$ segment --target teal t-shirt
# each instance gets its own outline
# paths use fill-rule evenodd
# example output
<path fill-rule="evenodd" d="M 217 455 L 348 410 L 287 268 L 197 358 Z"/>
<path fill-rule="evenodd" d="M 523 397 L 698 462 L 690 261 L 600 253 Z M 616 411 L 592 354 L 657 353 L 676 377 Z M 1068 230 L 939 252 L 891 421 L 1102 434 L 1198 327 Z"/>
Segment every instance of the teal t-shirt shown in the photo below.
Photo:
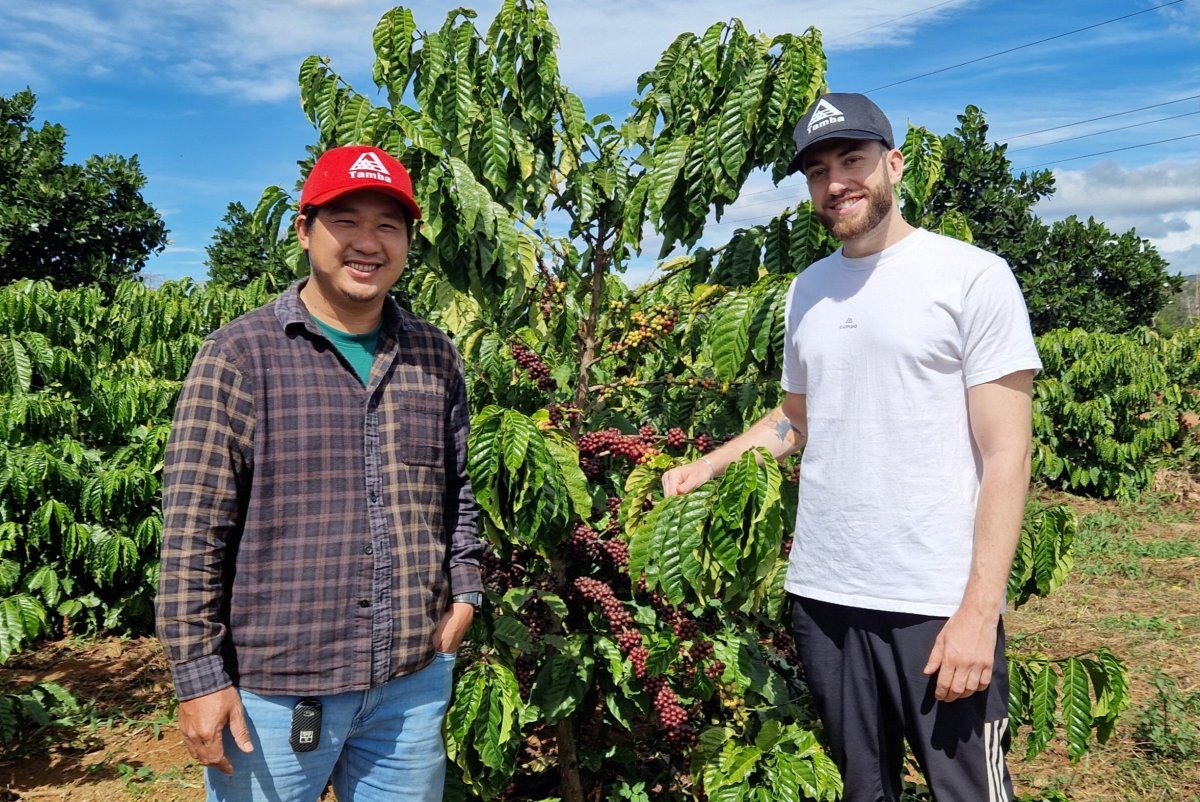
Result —
<path fill-rule="evenodd" d="M 369 381 L 370 373 L 379 338 L 382 323 L 370 332 L 362 334 L 353 334 L 339 330 L 314 317 L 314 319 L 329 339 L 350 364 L 365 387 Z"/>

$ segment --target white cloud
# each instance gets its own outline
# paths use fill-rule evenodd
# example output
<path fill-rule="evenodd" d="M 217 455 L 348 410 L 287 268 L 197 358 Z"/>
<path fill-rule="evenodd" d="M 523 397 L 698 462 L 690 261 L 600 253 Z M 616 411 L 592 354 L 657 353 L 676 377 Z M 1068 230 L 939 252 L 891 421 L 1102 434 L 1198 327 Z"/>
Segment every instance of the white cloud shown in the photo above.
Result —
<path fill-rule="evenodd" d="M 1170 215 L 1164 228 L 1163 233 L 1154 235 L 1159 241 L 1162 249 L 1177 251 L 1194 246 L 1200 245 L 1200 209 L 1176 214 Z"/>
<path fill-rule="evenodd" d="M 1168 261 L 1173 272 L 1185 275 L 1200 275 L 1200 243 L 1185 249 L 1177 251 L 1160 251 L 1161 255 Z"/>
<path fill-rule="evenodd" d="M 577 92 L 586 95 L 611 93 L 632 88 L 639 74 L 653 68 L 657 58 L 681 32 L 690 31 L 700 36 L 713 23 L 730 19 L 730 4 L 721 0 L 653 0 L 641 3 L 598 3 L 581 0 L 563 0 L 552 5 L 551 18 L 561 36 L 560 64 L 565 81 Z M 793 0 L 765 0 L 751 4 L 737 4 L 735 14 L 750 31 L 774 35 L 785 32 L 801 33 L 812 25 L 821 30 L 827 51 L 851 50 L 863 46 L 878 47 L 906 43 L 920 26 L 971 4 L 975 0 L 960 0 L 929 8 L 928 0 L 866 0 L 854 3 L 798 3 Z"/>
<path fill-rule="evenodd" d="M 40 73 L 21 53 L 0 51 L 0 75 L 7 76 L 7 83 L 11 86 L 13 91 L 18 90 L 27 85 L 32 86 L 39 84 Z"/>
<path fill-rule="evenodd" d="M 1200 40 L 1200 3 L 1194 2 L 1186 2 L 1162 10 L 1169 21 L 1172 32 L 1183 34 Z"/>
<path fill-rule="evenodd" d="M 1172 161 L 1132 168 L 1123 168 L 1111 162 L 1102 162 L 1079 171 L 1055 170 L 1056 193 L 1036 207 L 1035 211 L 1046 220 L 1061 219 L 1073 214 L 1082 219 L 1094 217 L 1119 234 L 1134 227 L 1140 236 L 1147 238 L 1171 264 L 1174 271 L 1191 273 L 1200 272 L 1200 161 Z"/>
<path fill-rule="evenodd" d="M 1128 169 L 1110 161 L 1099 162 L 1081 170 L 1055 170 L 1056 192 L 1038 206 L 1038 213 L 1051 219 L 1058 219 L 1073 214 L 1083 217 L 1092 215 L 1105 220 L 1161 222 L 1171 216 L 1200 210 L 1200 161 L 1170 161 Z"/>
<path fill-rule="evenodd" d="M 166 75 L 182 89 L 203 94 L 232 95 L 248 101 L 277 101 L 295 94 L 296 73 L 303 58 L 315 52 L 338 57 L 338 68 L 350 72 L 364 70 L 371 60 L 370 37 L 374 24 L 391 3 L 378 0 L 307 0 L 298 4 L 281 0 L 242 3 L 235 0 L 212 0 L 201 5 L 184 0 L 134 0 L 98 2 L 63 0 L 50 5 L 22 5 L 14 11 L 6 10 L 5 30 L 0 36 L 0 64 L 26 64 L 18 74 L 42 84 L 57 78 L 67 82 L 80 71 L 96 74 Z"/>
<path fill-rule="evenodd" d="M 251 102 L 277 101 L 295 93 L 296 74 L 302 58 L 314 53 L 331 56 L 334 69 L 343 75 L 366 75 L 373 57 L 369 37 L 378 18 L 394 4 L 388 0 L 260 0 L 254 3 L 220 0 L 199 4 L 184 0 L 61 0 L 52 4 L 24 5 L 6 11 L 5 30 L 0 36 L 0 63 L 9 75 L 41 84 L 56 75 L 65 80 L 79 71 L 168 75 L 188 91 L 235 96 Z M 650 0 L 643 3 L 560 0 L 552 5 L 551 18 L 563 39 L 559 57 L 564 79 L 577 93 L 591 95 L 630 90 L 639 74 L 653 66 L 658 54 L 683 30 L 700 33 L 714 22 L 730 18 L 729 3 L 712 0 Z M 920 26 L 977 1 L 953 0 L 929 9 L 927 0 L 866 0 L 852 4 L 808 4 L 768 0 L 736 9 L 748 29 L 773 34 L 819 26 L 830 51 L 891 45 L 908 41 Z M 420 29 L 437 29 L 452 3 L 420 1 L 411 4 Z M 485 31 L 499 4 L 497 0 L 478 2 L 476 26 Z"/>

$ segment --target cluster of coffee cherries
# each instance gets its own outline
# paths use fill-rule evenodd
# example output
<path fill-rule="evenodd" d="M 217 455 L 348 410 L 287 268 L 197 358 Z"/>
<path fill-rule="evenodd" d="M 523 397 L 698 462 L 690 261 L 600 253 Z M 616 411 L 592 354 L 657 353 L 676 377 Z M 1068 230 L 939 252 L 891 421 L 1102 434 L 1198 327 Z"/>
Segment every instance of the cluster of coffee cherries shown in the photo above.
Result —
<path fill-rule="evenodd" d="M 666 742 L 675 750 L 682 751 L 696 745 L 697 728 L 689 711 L 672 687 L 668 675 L 650 675 L 647 664 L 649 653 L 642 634 L 625 604 L 620 601 L 608 583 L 589 577 L 579 577 L 573 583 L 577 596 L 599 607 L 621 653 L 625 655 L 634 676 L 640 683 L 651 704 L 652 716 Z M 672 605 L 658 591 L 648 591 L 644 577 L 636 583 L 637 591 L 646 595 L 661 621 L 668 624 L 679 641 L 679 660 L 672 673 L 688 684 L 702 672 L 705 678 L 719 689 L 726 666 L 716 658 L 714 643 L 703 635 L 714 630 L 717 622 L 710 615 L 696 616 L 683 608 Z M 592 540 L 581 530 L 577 530 L 581 542 Z"/>
<path fill-rule="evenodd" d="M 544 361 L 535 353 L 527 347 L 519 343 L 513 343 L 510 348 L 513 357 L 518 365 L 543 392 L 551 392 L 558 386 L 550 374 L 550 370 Z"/>
<path fill-rule="evenodd" d="M 637 434 L 628 435 L 615 428 L 583 433 L 578 442 L 581 467 L 589 478 L 595 480 L 603 477 L 604 467 L 602 458 L 612 456 L 622 457 L 636 464 L 640 464 L 661 453 L 664 447 L 680 452 L 691 442 L 700 453 L 709 453 L 717 444 L 713 437 L 707 433 L 702 432 L 691 438 L 679 427 L 671 427 L 664 436 L 651 426 L 641 426 Z"/>
<path fill-rule="evenodd" d="M 686 432 L 682 429 L 678 427 L 672 427 L 667 431 L 666 439 L 668 447 L 677 450 L 681 450 L 686 447 L 689 440 Z"/>
<path fill-rule="evenodd" d="M 481 570 L 484 584 L 487 589 L 502 595 L 510 590 L 523 584 L 527 574 L 526 568 L 515 551 L 510 553 L 507 561 L 503 559 L 490 548 L 483 556 L 481 563 Z"/>
<path fill-rule="evenodd" d="M 685 658 L 688 663 L 693 665 L 704 664 L 704 675 L 710 680 L 715 682 L 719 680 L 725 671 L 725 664 L 714 657 L 714 646 L 711 641 L 700 638 L 694 641 L 687 651 Z"/>
<path fill-rule="evenodd" d="M 564 424 L 567 426 L 572 426 L 579 422 L 583 411 L 575 407 L 569 407 L 558 404 L 551 404 L 546 407 L 549 423 L 556 428 L 564 428 Z"/>
<path fill-rule="evenodd" d="M 663 677 L 653 677 L 644 681 L 643 687 L 651 698 L 653 710 L 657 721 L 668 743 L 680 750 L 686 749 L 695 744 L 697 736 L 687 711 L 679 702 L 678 697 Z"/>
<path fill-rule="evenodd" d="M 550 607 L 538 596 L 534 596 L 526 602 L 518 616 L 519 620 L 524 624 L 532 640 L 537 641 L 544 637 L 548 630 L 550 617 Z"/>
<path fill-rule="evenodd" d="M 637 350 L 645 343 L 658 341 L 672 332 L 678 323 L 679 310 L 667 304 L 658 304 L 647 310 L 634 310 L 630 316 L 631 327 L 619 341 L 607 343 L 606 350 L 611 353 L 619 354 Z"/>
<path fill-rule="evenodd" d="M 711 632 L 714 624 L 709 618 L 699 619 L 688 613 L 683 609 L 672 606 L 658 592 L 651 592 L 649 596 L 651 603 L 655 608 L 660 619 L 669 623 L 675 636 L 685 643 L 690 642 L 691 646 L 681 646 L 680 653 L 683 673 L 694 677 L 698 666 L 703 665 L 703 673 L 711 680 L 716 681 L 723 675 L 725 667 L 722 662 L 714 658 L 714 646 L 712 642 L 701 635 L 706 630 Z"/>
<path fill-rule="evenodd" d="M 569 555 L 582 565 L 595 564 L 603 555 L 614 568 L 619 568 L 627 565 L 629 560 L 628 543 L 619 537 L 604 539 L 590 526 L 584 523 L 579 523 L 573 528 L 564 545 Z"/>
<path fill-rule="evenodd" d="M 536 659 L 529 655 L 522 655 L 516 659 L 514 666 L 514 672 L 518 687 L 519 693 L 524 700 L 528 701 L 532 687 L 536 674 Z"/>
<path fill-rule="evenodd" d="M 574 588 L 580 597 L 600 607 L 610 630 L 614 635 L 619 649 L 629 660 L 635 676 L 639 679 L 644 679 L 647 675 L 646 663 L 649 653 L 643 643 L 643 637 L 639 630 L 634 626 L 635 622 L 623 603 L 618 599 L 610 584 L 590 577 L 579 577 L 574 582 Z"/>
<path fill-rule="evenodd" d="M 623 501 L 622 497 L 613 495 L 607 498 L 605 504 L 608 515 L 608 523 L 606 528 L 606 532 L 611 535 L 616 535 L 621 532 L 620 511 Z"/>
<path fill-rule="evenodd" d="M 710 434 L 703 432 L 697 434 L 694 440 L 687 435 L 686 431 L 678 427 L 670 427 L 665 434 L 665 446 L 679 452 L 686 448 L 691 441 L 700 453 L 706 453 L 712 450 L 716 444 L 715 440 Z M 645 443 L 658 444 L 662 438 L 653 427 L 644 426 L 639 429 L 639 433 Z"/>
<path fill-rule="evenodd" d="M 612 632 L 617 633 L 633 628 L 634 622 L 633 618 L 624 605 L 617 597 L 609 584 L 590 577 L 579 577 L 574 580 L 574 588 L 582 598 L 598 606 L 604 615 L 609 627 Z"/>
<path fill-rule="evenodd" d="M 711 376 L 689 376 L 679 379 L 673 379 L 673 384 L 683 386 L 691 389 L 714 390 L 718 388 L 718 383 L 716 379 Z"/>
<path fill-rule="evenodd" d="M 579 439 L 578 446 L 581 457 L 580 464 L 586 475 L 593 479 L 599 479 L 603 474 L 603 465 L 600 458 L 607 456 L 618 456 L 639 464 L 662 452 L 658 448 L 648 442 L 640 435 L 625 435 L 615 428 L 584 433 Z"/>
<path fill-rule="evenodd" d="M 566 282 L 553 277 L 548 271 L 544 271 L 542 275 L 541 289 L 539 295 L 538 304 L 539 310 L 543 319 L 549 321 L 557 309 L 561 309 L 563 305 L 563 295 L 567 287 Z"/>
<path fill-rule="evenodd" d="M 799 666 L 800 662 L 793 637 L 785 628 L 779 628 L 772 635 L 771 644 L 775 651 L 781 656 L 790 664 L 794 666 Z"/>

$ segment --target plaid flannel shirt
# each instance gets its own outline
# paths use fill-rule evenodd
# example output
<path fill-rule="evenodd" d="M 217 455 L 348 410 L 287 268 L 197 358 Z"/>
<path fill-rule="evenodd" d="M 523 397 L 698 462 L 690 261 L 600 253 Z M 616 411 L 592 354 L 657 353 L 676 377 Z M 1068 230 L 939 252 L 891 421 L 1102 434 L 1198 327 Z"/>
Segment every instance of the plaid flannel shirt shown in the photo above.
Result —
<path fill-rule="evenodd" d="M 157 604 L 158 633 L 167 650 L 179 699 L 186 700 L 233 685 L 266 694 L 328 694 L 369 688 L 420 669 L 434 658 L 433 633 L 453 594 L 481 590 L 478 513 L 465 468 L 469 419 L 460 357 L 447 335 L 388 301 L 369 383 L 366 387 L 316 325 L 299 299 L 300 282 L 276 300 L 212 333 L 197 353 L 178 402 L 164 470 L 164 532 Z"/>

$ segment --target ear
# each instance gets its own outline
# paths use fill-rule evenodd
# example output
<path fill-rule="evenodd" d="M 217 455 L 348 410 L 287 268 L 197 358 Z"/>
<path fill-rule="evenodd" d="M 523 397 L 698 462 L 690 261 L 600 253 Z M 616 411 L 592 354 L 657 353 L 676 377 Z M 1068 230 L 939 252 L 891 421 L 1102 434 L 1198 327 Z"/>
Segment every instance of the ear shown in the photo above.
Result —
<path fill-rule="evenodd" d="M 309 247 L 310 225 L 308 219 L 303 215 L 297 215 L 294 225 L 298 241 L 303 250 L 307 251 Z"/>
<path fill-rule="evenodd" d="M 904 157 L 901 151 L 897 147 L 886 152 L 884 159 L 886 168 L 891 182 L 894 186 L 899 183 L 904 173 Z"/>

